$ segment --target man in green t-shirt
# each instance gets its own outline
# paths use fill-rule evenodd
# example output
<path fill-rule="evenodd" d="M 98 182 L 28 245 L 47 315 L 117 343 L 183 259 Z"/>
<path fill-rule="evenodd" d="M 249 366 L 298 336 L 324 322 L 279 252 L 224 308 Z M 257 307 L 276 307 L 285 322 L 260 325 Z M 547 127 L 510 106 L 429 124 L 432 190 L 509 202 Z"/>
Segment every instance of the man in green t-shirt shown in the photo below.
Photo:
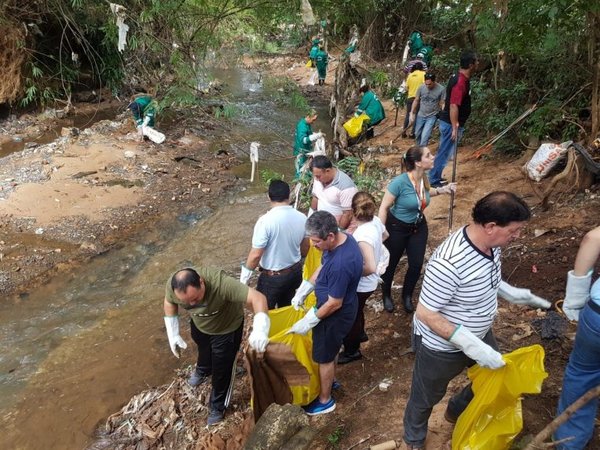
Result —
<path fill-rule="evenodd" d="M 187 345 L 179 333 L 178 311 L 180 306 L 188 311 L 190 316 L 191 335 L 198 348 L 197 366 L 188 381 L 191 386 L 197 386 L 205 382 L 212 374 L 212 390 L 210 400 L 211 410 L 206 424 L 213 425 L 223 420 L 224 412 L 229 403 L 233 386 L 232 375 L 243 332 L 244 304 L 252 306 L 254 314 L 253 329 L 248 339 L 250 346 L 258 352 L 264 352 L 267 346 L 270 323 L 266 297 L 261 293 L 228 276 L 221 269 L 188 267 L 180 270 L 171 275 L 167 281 L 164 303 L 165 324 L 170 347 L 175 356 L 179 358 L 179 348 L 186 349 Z"/>

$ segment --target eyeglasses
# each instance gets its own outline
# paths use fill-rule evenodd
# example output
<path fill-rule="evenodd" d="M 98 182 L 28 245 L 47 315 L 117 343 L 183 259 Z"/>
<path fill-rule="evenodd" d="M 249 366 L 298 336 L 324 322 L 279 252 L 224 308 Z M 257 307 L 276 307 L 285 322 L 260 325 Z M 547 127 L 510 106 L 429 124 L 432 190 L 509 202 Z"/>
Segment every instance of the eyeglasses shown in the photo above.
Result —
<path fill-rule="evenodd" d="M 495 250 L 491 249 L 492 255 L 492 266 L 490 272 L 490 278 L 491 288 L 495 290 L 499 287 L 500 282 L 501 278 L 500 269 L 500 264 L 496 262 L 495 258 L 494 251 Z"/>

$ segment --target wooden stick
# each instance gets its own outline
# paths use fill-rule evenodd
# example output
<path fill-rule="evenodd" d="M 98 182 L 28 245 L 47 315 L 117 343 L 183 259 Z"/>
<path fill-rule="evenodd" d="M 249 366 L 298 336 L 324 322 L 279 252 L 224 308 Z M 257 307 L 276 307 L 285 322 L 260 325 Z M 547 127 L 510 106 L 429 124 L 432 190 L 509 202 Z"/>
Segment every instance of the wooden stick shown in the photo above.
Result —
<path fill-rule="evenodd" d="M 567 408 L 541 431 L 535 437 L 524 450 L 537 450 L 545 448 L 553 447 L 558 441 L 546 444 L 543 443 L 547 439 L 563 424 L 569 420 L 573 414 L 591 400 L 600 396 L 600 385 L 593 388 L 588 391 L 576 401 Z M 564 442 L 566 440 L 562 440 L 559 442 Z"/>

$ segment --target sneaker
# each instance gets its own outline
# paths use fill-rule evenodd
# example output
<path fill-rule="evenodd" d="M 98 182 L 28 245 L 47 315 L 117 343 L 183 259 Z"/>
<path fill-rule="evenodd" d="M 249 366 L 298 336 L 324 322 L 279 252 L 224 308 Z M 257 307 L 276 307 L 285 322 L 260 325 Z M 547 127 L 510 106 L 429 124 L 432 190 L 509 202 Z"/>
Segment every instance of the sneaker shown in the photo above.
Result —
<path fill-rule="evenodd" d="M 362 355 L 359 349 L 357 351 L 353 353 L 349 353 L 343 352 L 339 354 L 338 359 L 338 364 L 346 364 L 357 360 L 362 359 Z"/>
<path fill-rule="evenodd" d="M 341 389 L 341 383 L 340 383 L 336 380 L 334 380 L 332 384 L 332 390 L 338 391 L 337 390 Z"/>
<path fill-rule="evenodd" d="M 303 407 L 307 415 L 311 416 L 329 413 L 335 410 L 336 406 L 335 399 L 331 398 L 325 403 L 321 403 L 318 396 L 316 399 L 307 406 Z"/>
<path fill-rule="evenodd" d="M 200 385 L 207 381 L 209 375 L 208 375 L 204 373 L 200 373 L 196 370 L 194 370 L 191 374 L 187 381 L 188 385 L 192 386 L 190 387 L 195 387 Z"/>
<path fill-rule="evenodd" d="M 224 417 L 224 415 L 223 411 L 220 411 L 216 409 L 212 409 L 209 414 L 208 417 L 207 422 L 207 426 L 211 426 L 216 424 L 222 421 Z"/>
<path fill-rule="evenodd" d="M 447 408 L 446 409 L 444 415 L 444 419 L 448 422 L 454 424 L 456 423 L 458 418 Z"/>

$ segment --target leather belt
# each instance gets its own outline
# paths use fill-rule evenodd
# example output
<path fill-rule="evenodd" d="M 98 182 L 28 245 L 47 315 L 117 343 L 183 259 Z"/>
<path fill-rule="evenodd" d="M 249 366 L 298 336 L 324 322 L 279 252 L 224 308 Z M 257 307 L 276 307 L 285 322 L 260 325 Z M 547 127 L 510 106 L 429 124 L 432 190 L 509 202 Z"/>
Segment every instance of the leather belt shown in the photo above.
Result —
<path fill-rule="evenodd" d="M 259 271 L 263 274 L 267 275 L 268 276 L 274 276 L 287 274 L 292 272 L 301 266 L 301 261 L 298 261 L 298 262 L 287 268 L 282 269 L 274 271 L 275 270 L 269 270 L 259 266 Z"/>

